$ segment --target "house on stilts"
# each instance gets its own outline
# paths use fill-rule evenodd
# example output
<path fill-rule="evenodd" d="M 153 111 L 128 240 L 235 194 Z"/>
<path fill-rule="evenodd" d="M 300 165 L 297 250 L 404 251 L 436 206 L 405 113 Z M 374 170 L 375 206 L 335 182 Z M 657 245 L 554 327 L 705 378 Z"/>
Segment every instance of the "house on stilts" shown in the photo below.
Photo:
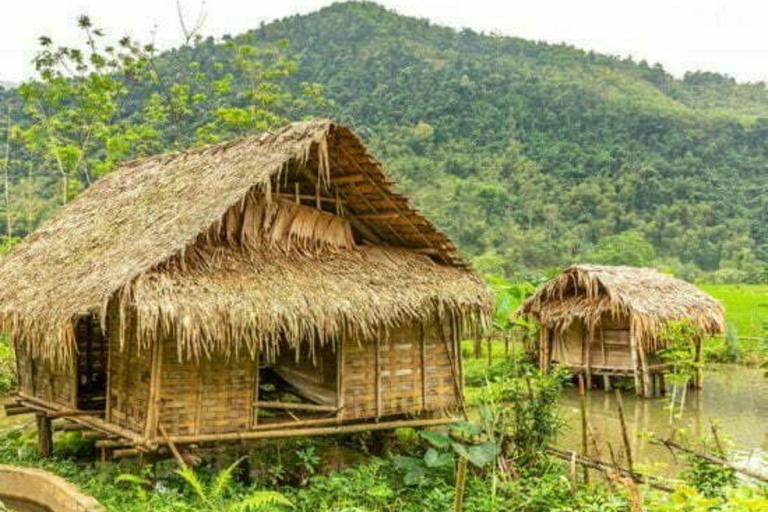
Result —
<path fill-rule="evenodd" d="M 659 357 L 658 352 L 668 345 L 661 335 L 669 321 L 687 321 L 696 333 L 691 340 L 696 360 L 700 362 L 702 337 L 724 331 L 724 312 L 720 303 L 691 284 L 652 269 L 620 266 L 576 265 L 567 269 L 554 279 L 543 285 L 522 305 L 519 314 L 532 316 L 540 325 L 539 353 L 541 369 L 547 371 L 554 362 L 574 374 L 584 374 L 589 388 L 593 376 L 602 376 L 606 389 L 610 388 L 610 376 L 626 376 L 634 379 L 636 394 L 649 397 L 664 391 L 664 374 L 670 370 L 670 364 Z M 693 382 L 698 388 L 701 384 L 700 374 Z"/>
<path fill-rule="evenodd" d="M 177 445 L 434 425 L 451 421 L 445 413 L 462 406 L 462 367 L 458 340 L 483 328 L 493 300 L 482 280 L 464 263 L 452 242 L 396 192 L 377 161 L 349 128 L 327 120 L 295 123 L 278 132 L 130 162 L 96 182 L 0 261 L 0 314 L 17 352 L 19 390 L 9 412 L 37 412 L 41 452 L 50 453 L 52 420 L 95 431 L 108 438 L 98 446 L 123 456 Z"/>

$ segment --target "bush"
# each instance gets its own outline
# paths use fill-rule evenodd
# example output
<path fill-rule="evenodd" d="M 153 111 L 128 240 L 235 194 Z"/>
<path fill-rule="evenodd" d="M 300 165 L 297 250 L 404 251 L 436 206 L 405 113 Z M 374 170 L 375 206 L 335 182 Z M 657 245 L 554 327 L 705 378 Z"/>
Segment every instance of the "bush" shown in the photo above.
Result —
<path fill-rule="evenodd" d="M 5 335 L 0 335 L 0 394 L 7 394 L 15 388 L 16 384 L 16 367 L 15 356 L 9 338 Z"/>

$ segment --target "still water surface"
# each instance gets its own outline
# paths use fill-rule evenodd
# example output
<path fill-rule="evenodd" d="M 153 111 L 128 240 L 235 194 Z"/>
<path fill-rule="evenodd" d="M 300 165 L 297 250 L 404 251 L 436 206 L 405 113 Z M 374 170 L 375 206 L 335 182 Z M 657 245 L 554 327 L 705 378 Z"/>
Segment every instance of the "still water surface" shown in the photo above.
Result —
<path fill-rule="evenodd" d="M 688 429 L 692 435 L 709 435 L 712 421 L 717 425 L 720 433 L 730 438 L 734 445 L 734 459 L 749 467 L 768 472 L 768 380 L 763 371 L 734 365 L 722 365 L 705 372 L 703 391 L 688 391 L 684 412 L 675 421 L 676 427 Z M 672 432 L 668 398 L 642 399 L 625 393 L 623 397 L 625 416 L 632 441 L 633 457 L 637 464 L 642 464 L 669 475 L 682 467 L 667 449 L 650 443 L 636 433 L 653 432 L 665 438 Z M 588 394 L 587 411 L 588 418 L 605 460 L 609 459 L 607 443 L 611 444 L 616 452 L 623 451 L 615 394 L 594 390 Z M 577 389 L 567 388 L 561 400 L 561 405 L 569 427 L 557 442 L 560 447 L 577 450 L 581 447 L 580 400 Z"/>

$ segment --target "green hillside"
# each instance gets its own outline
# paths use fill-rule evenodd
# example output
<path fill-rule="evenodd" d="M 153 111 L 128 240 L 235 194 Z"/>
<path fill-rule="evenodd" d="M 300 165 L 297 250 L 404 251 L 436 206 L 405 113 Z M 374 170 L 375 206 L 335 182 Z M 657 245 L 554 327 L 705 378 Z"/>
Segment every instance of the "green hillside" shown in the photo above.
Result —
<path fill-rule="evenodd" d="M 354 126 L 422 209 L 457 240 L 463 251 L 483 270 L 508 273 L 545 269 L 579 260 L 661 266 L 690 279 L 702 275 L 724 281 L 761 281 L 768 277 L 768 92 L 764 84 L 740 84 L 716 73 L 694 72 L 677 81 L 658 66 L 587 52 L 570 47 L 449 29 L 387 11 L 374 3 L 339 3 L 309 15 L 295 16 L 263 26 L 234 40 L 250 37 L 265 42 L 287 39 L 301 66 L 290 79 L 294 88 L 307 81 L 321 83 L 332 105 L 294 110 L 288 116 L 325 115 Z M 228 46 L 209 39 L 168 57 L 201 61 L 210 73 L 221 76 L 232 65 Z M 54 196 L 43 184 L 31 192 L 41 200 L 43 213 Z M 135 90 L 131 96 L 137 103 L 149 91 Z"/>

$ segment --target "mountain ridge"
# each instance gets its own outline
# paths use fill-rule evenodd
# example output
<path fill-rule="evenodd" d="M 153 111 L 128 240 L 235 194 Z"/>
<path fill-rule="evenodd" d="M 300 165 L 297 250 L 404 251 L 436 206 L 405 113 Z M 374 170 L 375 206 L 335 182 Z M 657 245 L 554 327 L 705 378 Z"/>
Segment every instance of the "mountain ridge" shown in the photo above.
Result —
<path fill-rule="evenodd" d="M 303 108 L 288 117 L 323 116 L 352 126 L 368 143 L 416 204 L 455 240 L 461 249 L 483 271 L 509 274 L 521 270 L 539 270 L 580 261 L 655 265 L 692 279 L 706 272 L 721 280 L 761 279 L 768 260 L 768 92 L 763 84 L 742 84 L 717 73 L 693 72 L 678 80 L 659 66 L 581 50 L 572 46 L 485 35 L 469 30 L 460 31 L 401 15 L 368 1 L 332 4 L 310 14 L 292 15 L 231 38 L 269 44 L 286 38 L 300 66 L 287 85 L 299 90 L 302 81 L 322 84 L 330 104 Z M 225 44 L 209 38 L 192 48 L 174 50 L 165 55 L 201 63 L 207 73 L 225 73 L 231 65 Z"/>

